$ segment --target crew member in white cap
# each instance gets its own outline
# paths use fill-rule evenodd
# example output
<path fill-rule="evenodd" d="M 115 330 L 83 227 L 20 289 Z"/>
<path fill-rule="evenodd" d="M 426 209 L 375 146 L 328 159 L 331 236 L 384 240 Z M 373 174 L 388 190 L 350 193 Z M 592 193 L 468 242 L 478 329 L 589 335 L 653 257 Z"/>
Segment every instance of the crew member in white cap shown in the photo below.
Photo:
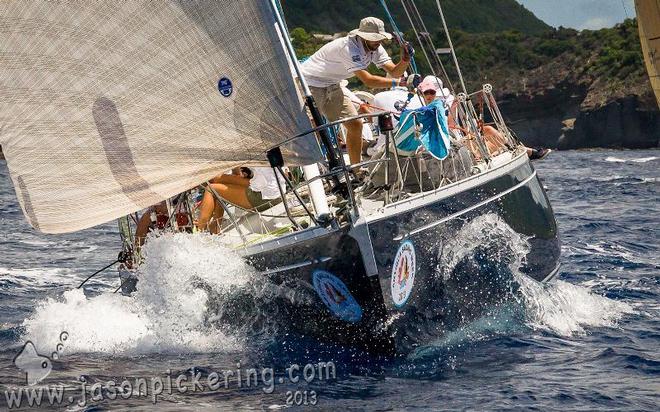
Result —
<path fill-rule="evenodd" d="M 381 44 L 382 41 L 391 39 L 392 35 L 385 31 L 383 21 L 374 17 L 367 17 L 361 20 L 359 28 L 352 31 L 345 37 L 334 40 L 325 45 L 302 64 L 302 72 L 308 82 L 312 94 L 321 112 L 331 121 L 357 115 L 357 111 L 349 98 L 345 96 L 339 84 L 343 80 L 355 75 L 362 83 L 371 88 L 390 88 L 398 85 L 416 87 L 420 80 L 419 75 L 403 76 L 410 62 L 412 49 L 407 46 L 402 47 L 401 60 L 395 65 Z M 361 162 L 361 144 L 362 123 L 358 118 L 344 123 L 347 131 L 346 142 L 351 163 L 355 164 Z M 393 78 L 388 78 L 371 74 L 366 70 L 371 63 L 387 72 Z"/>

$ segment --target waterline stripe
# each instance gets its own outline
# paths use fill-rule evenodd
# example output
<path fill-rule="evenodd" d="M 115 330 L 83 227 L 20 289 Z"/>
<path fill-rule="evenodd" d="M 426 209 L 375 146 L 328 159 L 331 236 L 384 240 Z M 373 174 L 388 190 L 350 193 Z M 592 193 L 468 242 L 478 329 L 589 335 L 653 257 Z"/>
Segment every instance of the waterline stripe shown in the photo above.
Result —
<path fill-rule="evenodd" d="M 498 199 L 514 191 L 527 184 L 531 180 L 536 177 L 537 173 L 535 169 L 532 174 L 516 185 L 496 195 L 476 204 L 451 215 L 445 217 L 439 220 L 421 227 L 413 230 L 403 235 L 399 235 L 393 238 L 393 240 L 398 241 L 420 232 L 424 231 L 451 220 Z"/>
<path fill-rule="evenodd" d="M 556 266 L 541 282 L 542 284 L 551 280 L 558 274 L 561 264 L 561 262 L 558 262 Z"/>

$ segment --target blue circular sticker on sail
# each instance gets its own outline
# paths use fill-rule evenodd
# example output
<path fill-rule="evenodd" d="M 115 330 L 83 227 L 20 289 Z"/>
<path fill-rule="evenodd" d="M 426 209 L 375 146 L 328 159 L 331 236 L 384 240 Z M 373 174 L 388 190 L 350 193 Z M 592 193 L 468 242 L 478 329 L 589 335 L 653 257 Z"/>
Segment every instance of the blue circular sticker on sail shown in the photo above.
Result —
<path fill-rule="evenodd" d="M 313 274 L 313 282 L 314 288 L 328 309 L 337 317 L 345 321 L 353 323 L 358 322 L 362 316 L 362 309 L 349 291 L 345 284 L 338 278 L 329 272 L 321 270 L 316 270 Z"/>
<path fill-rule="evenodd" d="M 230 97 L 233 91 L 233 86 L 231 81 L 229 78 L 223 77 L 218 82 L 218 89 L 220 93 L 223 97 Z"/>

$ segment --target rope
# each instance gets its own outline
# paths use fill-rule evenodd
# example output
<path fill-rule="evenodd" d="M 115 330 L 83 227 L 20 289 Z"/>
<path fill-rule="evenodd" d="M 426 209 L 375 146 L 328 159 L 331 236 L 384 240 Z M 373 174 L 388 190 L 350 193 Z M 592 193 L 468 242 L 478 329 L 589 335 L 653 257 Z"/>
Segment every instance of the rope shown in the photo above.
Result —
<path fill-rule="evenodd" d="M 391 25 L 396 36 L 398 42 L 401 47 L 406 47 L 403 36 L 403 34 L 398 28 L 391 13 L 390 12 L 385 1 L 386 0 L 379 0 Z M 418 74 L 419 72 L 416 65 L 413 53 L 410 53 L 410 64 L 412 69 L 415 74 Z"/>
<path fill-rule="evenodd" d="M 278 11 L 280 15 L 280 16 L 284 16 L 284 13 L 280 0 L 276 0 L 276 3 Z M 288 33 L 289 33 L 288 27 L 284 18 L 282 18 L 282 21 L 284 26 L 284 30 Z"/>
<path fill-rule="evenodd" d="M 366 102 L 360 101 L 356 101 L 352 99 L 350 99 L 351 102 L 355 104 L 357 104 L 361 106 L 367 106 L 367 107 L 376 109 L 380 111 L 385 111 L 394 113 L 398 113 L 397 112 L 396 110 L 385 109 L 378 106 L 373 105 Z"/>
<path fill-rule="evenodd" d="M 80 288 L 88 281 L 93 277 L 96 275 L 109 268 L 120 261 L 120 259 L 118 259 L 101 269 L 95 272 L 91 275 L 86 278 L 77 288 L 79 289 Z"/>

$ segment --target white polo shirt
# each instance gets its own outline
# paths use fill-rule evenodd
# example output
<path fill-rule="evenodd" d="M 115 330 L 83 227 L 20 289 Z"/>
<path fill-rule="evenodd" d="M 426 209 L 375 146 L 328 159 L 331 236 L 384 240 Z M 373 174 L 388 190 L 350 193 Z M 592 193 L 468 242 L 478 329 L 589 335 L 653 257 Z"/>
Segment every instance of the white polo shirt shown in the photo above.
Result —
<path fill-rule="evenodd" d="M 301 64 L 303 74 L 309 85 L 315 87 L 327 87 L 338 83 L 342 80 L 352 77 L 357 70 L 364 70 L 373 62 L 379 69 L 388 62 L 392 60 L 384 49 L 382 45 L 375 51 L 366 50 L 360 38 L 356 36 L 346 36 L 332 41 L 326 44 L 309 58 Z"/>

